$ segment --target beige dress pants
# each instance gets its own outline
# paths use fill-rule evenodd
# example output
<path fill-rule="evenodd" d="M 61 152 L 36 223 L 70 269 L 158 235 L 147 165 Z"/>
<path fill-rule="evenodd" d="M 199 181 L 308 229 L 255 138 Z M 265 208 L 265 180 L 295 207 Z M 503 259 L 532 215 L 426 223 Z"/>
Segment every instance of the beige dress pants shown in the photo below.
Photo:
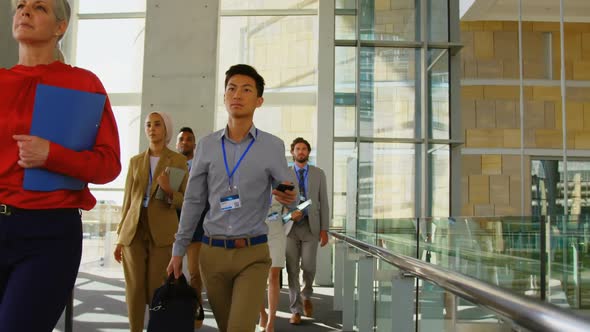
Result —
<path fill-rule="evenodd" d="M 226 249 L 222 247 L 213 247 L 203 242 L 200 255 L 201 273 L 206 288 L 209 302 L 217 323 L 220 332 L 250 332 L 255 331 L 260 309 L 264 302 L 267 279 L 271 262 L 267 243 L 236 249 Z"/>
<path fill-rule="evenodd" d="M 171 257 L 172 249 L 172 245 L 163 247 L 157 247 L 154 243 L 149 230 L 146 209 L 142 208 L 135 237 L 129 246 L 123 246 L 122 251 L 122 263 L 124 271 L 127 308 L 131 332 L 139 332 L 143 331 L 146 305 L 150 304 L 155 290 L 163 284 L 167 277 L 166 269 Z"/>
<path fill-rule="evenodd" d="M 188 268 L 190 275 L 190 286 L 192 287 L 197 291 L 199 303 L 203 304 L 202 303 L 202 294 L 201 296 L 202 288 L 202 280 L 200 272 L 200 267 L 199 258 L 201 246 L 201 242 L 191 242 L 186 252 L 187 256 Z"/>

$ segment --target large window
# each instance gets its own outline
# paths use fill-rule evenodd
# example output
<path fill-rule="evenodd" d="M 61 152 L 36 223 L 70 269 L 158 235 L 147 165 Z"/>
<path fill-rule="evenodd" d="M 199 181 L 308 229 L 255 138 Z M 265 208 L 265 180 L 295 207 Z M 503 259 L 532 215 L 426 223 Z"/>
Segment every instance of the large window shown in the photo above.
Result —
<path fill-rule="evenodd" d="M 79 11 L 72 21 L 71 31 L 76 31 L 72 39 L 74 48 L 70 46 L 68 60 L 72 64 L 92 71 L 99 77 L 105 87 L 116 118 L 120 136 L 122 172 L 114 181 L 105 185 L 90 185 L 93 194 L 99 202 L 118 206 L 122 204 L 124 185 L 130 158 L 138 152 L 141 129 L 140 111 L 143 67 L 145 17 L 145 0 L 116 1 L 112 0 L 106 1 L 79 0 L 78 5 Z"/>
<path fill-rule="evenodd" d="M 120 142 L 122 170 L 119 176 L 113 181 L 104 185 L 88 185 L 98 202 L 94 209 L 83 212 L 83 223 L 84 235 L 82 264 L 80 270 L 96 268 L 97 263 L 109 266 L 112 261 L 111 254 L 116 236 L 113 232 L 120 220 L 120 208 L 122 204 L 124 187 L 130 158 L 138 152 L 142 125 L 140 120 L 143 65 L 145 17 L 145 0 L 128 0 L 124 1 L 112 0 L 79 0 L 71 4 L 79 11 L 73 13 L 69 29 L 69 35 L 65 39 L 66 61 L 73 65 L 90 70 L 98 76 L 106 89 L 116 119 Z"/>
<path fill-rule="evenodd" d="M 450 212 L 451 117 L 450 110 L 450 50 L 452 46 L 449 36 L 448 6 L 446 1 L 427 1 L 427 8 L 420 8 L 420 1 L 398 0 L 385 2 L 361 0 L 357 1 L 336 1 L 335 40 L 334 160 L 334 225 L 351 227 L 350 212 L 345 203 L 357 200 L 356 216 L 360 223 L 356 227 L 381 219 L 434 216 L 448 216 Z M 337 190 L 337 183 L 346 177 L 348 191 Z M 427 17 L 426 22 L 421 22 L 421 17 Z"/>
<path fill-rule="evenodd" d="M 317 62 L 318 32 L 317 1 L 221 1 L 221 13 L 219 35 L 218 88 L 215 129 L 222 129 L 227 122 L 227 115 L 223 102 L 225 72 L 231 65 L 242 63 L 254 66 L 265 79 L 266 83 L 263 106 L 255 112 L 255 123 L 257 127 L 280 137 L 285 143 L 287 156 L 289 143 L 298 136 L 306 138 L 312 145 L 311 163 L 315 162 L 315 148 L 317 141 Z M 272 10 L 272 15 L 265 15 L 264 10 Z"/>

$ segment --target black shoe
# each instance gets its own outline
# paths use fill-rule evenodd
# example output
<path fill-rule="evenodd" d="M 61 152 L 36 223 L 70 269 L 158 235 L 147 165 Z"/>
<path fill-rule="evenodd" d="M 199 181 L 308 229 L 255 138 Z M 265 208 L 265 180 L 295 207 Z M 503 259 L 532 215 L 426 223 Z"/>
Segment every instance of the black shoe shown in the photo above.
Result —
<path fill-rule="evenodd" d="M 204 310 L 202 304 L 199 304 L 197 309 L 196 320 L 203 321 L 205 317 L 204 314 Z"/>
<path fill-rule="evenodd" d="M 201 304 L 199 304 L 197 308 L 197 312 L 195 314 L 194 328 L 196 329 L 200 329 L 202 327 L 204 319 L 204 310 Z"/>

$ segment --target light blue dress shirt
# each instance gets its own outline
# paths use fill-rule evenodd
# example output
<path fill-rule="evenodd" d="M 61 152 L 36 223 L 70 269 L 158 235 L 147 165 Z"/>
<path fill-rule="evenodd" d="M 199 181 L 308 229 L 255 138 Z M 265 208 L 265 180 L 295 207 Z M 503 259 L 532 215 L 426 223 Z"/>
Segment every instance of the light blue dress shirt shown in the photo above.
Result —
<path fill-rule="evenodd" d="M 233 141 L 228 137 L 226 128 L 209 135 L 200 140 L 197 147 L 185 193 L 179 227 L 173 249 L 173 256 L 183 256 L 191 240 L 200 216 L 208 200 L 211 207 L 204 220 L 204 232 L 208 237 L 221 238 L 234 238 L 251 237 L 269 233 L 265 221 L 269 208 L 269 198 L 272 189 L 281 182 L 286 181 L 297 183 L 292 169 L 288 167 L 285 155 L 285 145 L 280 138 L 257 129 L 252 125 L 247 136 L 240 142 Z M 225 167 L 222 146 L 222 137 L 224 137 L 227 160 L 230 173 L 252 140 L 256 140 L 233 175 L 232 182 L 238 189 L 241 205 L 237 210 L 221 211 L 220 198 L 228 194 L 229 178 Z M 297 200 L 288 207 L 296 208 Z"/>

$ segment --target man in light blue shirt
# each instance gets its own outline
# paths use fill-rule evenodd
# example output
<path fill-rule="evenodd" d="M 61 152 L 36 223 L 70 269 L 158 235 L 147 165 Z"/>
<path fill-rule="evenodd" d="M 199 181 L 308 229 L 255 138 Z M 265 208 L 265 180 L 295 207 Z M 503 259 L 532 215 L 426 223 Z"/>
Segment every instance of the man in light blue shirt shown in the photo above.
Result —
<path fill-rule="evenodd" d="M 268 212 L 271 190 L 277 201 L 294 209 L 297 203 L 298 189 L 282 191 L 272 190 L 280 183 L 293 185 L 295 178 L 286 161 L 284 144 L 282 140 L 255 127 L 253 123 L 254 110 L 263 104 L 264 79 L 249 65 L 234 65 L 226 72 L 224 102 L 229 116 L 226 128 L 204 137 L 198 144 L 190 174 L 178 230 L 173 248 L 173 256 L 167 270 L 178 278 L 181 273 L 181 262 L 196 226 L 200 215 L 208 201 L 210 210 L 205 217 L 203 243 L 200 255 L 201 272 L 210 304 L 220 331 L 255 331 L 259 309 L 264 301 L 264 292 L 270 264 L 267 236 L 268 229 L 264 221 Z"/>

